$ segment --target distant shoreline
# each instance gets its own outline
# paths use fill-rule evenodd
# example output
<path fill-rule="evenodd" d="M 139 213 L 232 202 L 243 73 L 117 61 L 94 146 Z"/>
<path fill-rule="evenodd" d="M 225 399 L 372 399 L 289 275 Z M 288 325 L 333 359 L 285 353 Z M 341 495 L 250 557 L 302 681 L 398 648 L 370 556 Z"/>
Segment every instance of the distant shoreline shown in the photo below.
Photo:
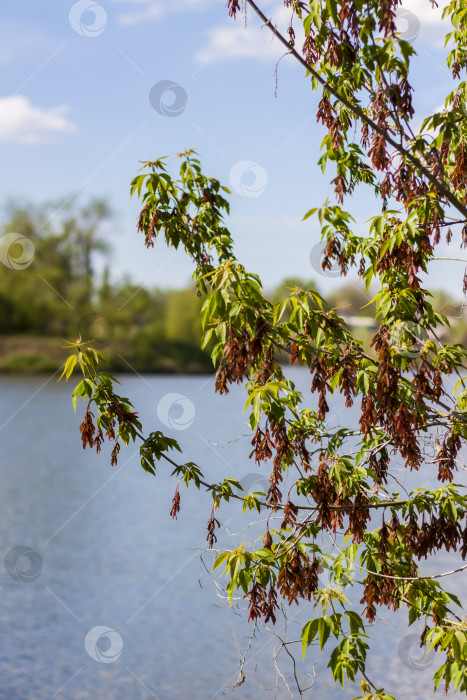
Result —
<path fill-rule="evenodd" d="M 208 353 L 189 343 L 169 340 L 154 344 L 142 359 L 137 356 L 138 345 L 133 346 L 131 340 L 118 339 L 104 347 L 97 342 L 95 346 L 109 359 L 105 366 L 106 370 L 122 374 L 141 373 L 139 374 L 194 375 L 207 374 L 213 371 L 212 361 Z M 50 336 L 25 335 L 0 335 L 0 376 L 17 375 L 31 376 L 51 373 L 62 367 L 69 353 L 63 338 Z"/>

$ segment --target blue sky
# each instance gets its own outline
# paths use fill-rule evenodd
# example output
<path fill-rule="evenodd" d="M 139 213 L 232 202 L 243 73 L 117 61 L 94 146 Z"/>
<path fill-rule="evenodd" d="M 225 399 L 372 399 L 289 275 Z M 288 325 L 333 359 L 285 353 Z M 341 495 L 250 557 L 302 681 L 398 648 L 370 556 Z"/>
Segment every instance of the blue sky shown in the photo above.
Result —
<path fill-rule="evenodd" d="M 233 187 L 230 227 L 235 236 L 237 254 L 248 269 L 260 273 L 267 288 L 292 275 L 316 279 L 323 292 L 336 285 L 336 277 L 321 276 L 310 262 L 310 253 L 319 240 L 319 229 L 313 221 L 300 222 L 307 209 L 321 204 L 332 191 L 316 163 L 324 130 L 315 123 L 317 99 L 301 69 L 289 56 L 282 59 L 278 67 L 276 91 L 275 65 L 283 52 L 250 11 L 247 22 L 229 19 L 224 0 L 108 0 L 104 2 L 57 0 L 17 0 L 1 7 L 0 42 L 0 69 L 2 73 L 0 107 L 1 190 L 4 199 L 41 201 L 79 194 L 83 202 L 90 196 L 107 197 L 116 215 L 107 233 L 112 249 L 111 268 L 114 281 L 127 272 L 135 282 L 162 287 L 184 286 L 190 279 L 192 268 L 181 252 L 166 251 L 163 243 L 148 252 L 134 230 L 139 203 L 129 200 L 129 183 L 143 161 L 196 146 L 207 172 Z M 444 32 L 439 13 L 432 11 L 430 0 L 406 0 L 399 24 L 418 52 L 412 81 L 417 90 L 418 124 L 426 114 L 442 107 L 445 92 L 451 89 L 442 47 Z M 456 292 L 462 288 L 462 263 L 434 263 L 431 283 Z M 173 93 L 165 92 L 159 112 L 149 102 L 152 87 L 166 80 L 178 85 L 179 115 L 166 116 Z M 376 211 L 368 193 L 361 193 L 349 207 L 361 224 Z M 283 27 L 287 17 L 278 0 L 259 3 Z M 440 256 L 453 253 L 440 248 Z"/>

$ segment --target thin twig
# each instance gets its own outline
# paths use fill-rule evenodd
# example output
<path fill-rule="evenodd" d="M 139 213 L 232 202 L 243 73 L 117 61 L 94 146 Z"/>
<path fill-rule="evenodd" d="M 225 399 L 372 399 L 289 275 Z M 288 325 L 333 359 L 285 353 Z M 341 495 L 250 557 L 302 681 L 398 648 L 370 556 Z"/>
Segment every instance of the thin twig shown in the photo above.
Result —
<path fill-rule="evenodd" d="M 350 111 L 356 116 L 371 127 L 375 132 L 384 137 L 386 141 L 404 157 L 412 163 L 450 203 L 454 207 L 465 217 L 467 217 L 467 209 L 456 197 L 447 186 L 432 174 L 421 162 L 421 161 L 391 137 L 387 130 L 381 127 L 365 114 L 364 110 L 357 105 L 350 102 L 347 98 L 340 94 L 338 90 L 333 87 L 291 46 L 289 41 L 282 35 L 256 4 L 253 0 L 245 0 L 247 2 L 270 30 L 273 31 L 281 43 L 286 47 L 288 51 L 322 86 L 326 90 L 331 94 Z"/>

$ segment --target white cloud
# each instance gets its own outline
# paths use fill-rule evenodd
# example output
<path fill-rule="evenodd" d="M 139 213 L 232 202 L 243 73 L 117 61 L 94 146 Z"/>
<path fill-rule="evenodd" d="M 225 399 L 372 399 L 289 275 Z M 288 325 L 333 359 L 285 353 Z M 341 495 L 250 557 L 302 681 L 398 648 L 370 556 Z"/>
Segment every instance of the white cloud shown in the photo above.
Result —
<path fill-rule="evenodd" d="M 267 60 L 273 58 L 277 59 L 286 52 L 285 47 L 274 35 L 268 27 L 258 26 L 256 16 L 250 12 L 247 26 L 241 21 L 213 27 L 209 30 L 207 43 L 195 56 L 196 60 L 202 63 L 230 58 L 251 58 Z M 268 15 L 283 35 L 287 37 L 287 29 L 291 16 L 291 9 L 280 4 L 272 11 L 268 11 Z M 300 22 L 295 21 L 294 26 L 296 37 L 296 46 L 300 48 L 304 40 L 303 30 Z"/>
<path fill-rule="evenodd" d="M 442 21 L 442 10 L 448 4 L 449 0 L 436 0 L 437 6 L 432 4 L 432 0 L 402 0 L 402 4 L 399 10 L 400 18 L 398 24 L 400 31 L 420 35 L 421 40 L 434 45 L 443 45 L 445 31 L 449 24 L 449 20 Z M 117 17 L 121 25 L 133 25 L 152 20 L 166 14 L 204 11 L 219 0 L 110 0 L 126 9 Z M 215 52 L 221 45 L 230 44 L 230 57 L 246 56 L 258 58 L 264 55 L 263 51 L 259 48 L 255 50 L 253 40 L 236 37 L 235 43 L 229 42 L 236 29 L 230 27 L 228 32 L 224 26 L 216 26 L 210 31 L 208 46 L 199 53 L 199 60 L 203 61 L 207 60 L 207 52 L 210 48 Z M 286 16 L 290 17 L 290 10 L 282 5 L 275 9 L 274 17 L 281 18 L 287 22 Z M 270 50 L 266 57 L 277 55 L 277 51 Z M 270 16 L 270 12 L 265 8 L 266 13 Z M 262 4 L 267 6 L 270 0 Z M 255 33 L 258 39 L 259 29 Z M 299 23 L 295 23 L 296 30 Z M 247 27 L 250 32 L 252 27 Z"/>
<path fill-rule="evenodd" d="M 431 0 L 402 0 L 402 8 L 410 11 L 416 15 L 420 20 L 421 22 L 433 25 L 439 25 L 442 17 L 442 11 L 448 5 L 448 0 L 436 0 L 437 7 L 432 4 Z"/>
<path fill-rule="evenodd" d="M 250 10 L 247 27 L 242 21 L 214 26 L 209 30 L 207 43 L 194 57 L 202 63 L 230 58 L 251 58 L 268 60 L 279 57 L 285 53 L 283 45 L 275 38 L 268 28 L 258 26 L 255 16 Z M 398 12 L 398 29 L 408 41 L 414 41 L 419 38 L 424 42 L 436 45 L 444 45 L 444 38 L 449 26 L 449 20 L 442 21 L 442 11 L 449 0 L 437 0 L 439 7 L 433 7 L 430 0 L 403 0 L 402 5 Z M 264 11 L 283 35 L 287 37 L 287 28 L 290 22 L 291 10 L 282 4 Z M 296 37 L 295 46 L 300 50 L 304 40 L 303 29 L 300 22 L 295 19 L 294 26 Z M 191 0 L 179 0 L 178 1 L 191 4 Z"/>
<path fill-rule="evenodd" d="M 397 23 L 398 29 L 408 41 L 414 42 L 418 39 L 429 44 L 439 47 L 444 46 L 445 35 L 449 30 L 450 23 L 448 17 L 443 20 L 442 15 L 443 9 L 448 5 L 448 0 L 436 0 L 437 6 L 432 4 L 431 0 L 403 0 L 401 7 L 398 11 L 398 15 L 399 19 Z"/>
<path fill-rule="evenodd" d="M 285 48 L 276 40 L 272 40 L 272 35 L 268 29 L 261 30 L 255 27 L 246 27 L 242 25 L 233 27 L 221 26 L 214 27 L 209 31 L 207 44 L 195 55 L 196 60 L 202 63 L 207 63 L 213 60 L 218 60 L 230 58 L 250 58 L 263 59 L 278 58 Z"/>
<path fill-rule="evenodd" d="M 68 110 L 67 106 L 61 106 L 48 110 L 41 109 L 32 105 L 26 97 L 17 95 L 4 98 L 0 98 L 0 141 L 7 141 L 21 143 L 35 143 L 48 141 L 54 134 L 74 131 L 75 125 L 67 119 L 65 115 Z"/>
<path fill-rule="evenodd" d="M 204 10 L 208 5 L 213 4 L 215 0 L 112 0 L 114 2 L 132 7 L 119 15 L 118 20 L 121 25 L 133 25 L 150 20 L 154 19 L 164 14 Z"/>

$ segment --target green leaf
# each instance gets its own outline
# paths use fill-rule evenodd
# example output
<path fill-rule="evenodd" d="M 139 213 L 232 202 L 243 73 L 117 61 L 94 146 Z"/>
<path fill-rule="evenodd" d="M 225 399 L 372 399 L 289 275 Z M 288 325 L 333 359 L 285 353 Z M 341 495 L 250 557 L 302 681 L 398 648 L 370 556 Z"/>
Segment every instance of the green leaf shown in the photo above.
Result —
<path fill-rule="evenodd" d="M 312 208 L 305 214 L 302 220 L 303 221 L 307 220 L 309 218 L 313 215 L 318 211 L 318 208 Z"/>
<path fill-rule="evenodd" d="M 319 633 L 319 641 L 320 649 L 322 650 L 325 644 L 328 639 L 331 632 L 331 626 L 329 625 L 328 618 L 325 616 L 320 618 L 319 619 L 318 629 Z"/>
<path fill-rule="evenodd" d="M 302 640 L 303 658 L 305 658 L 306 650 L 307 646 L 309 646 L 314 639 L 318 631 L 319 624 L 320 618 L 316 618 L 307 622 L 303 629 L 301 634 Z"/>
<path fill-rule="evenodd" d="M 72 395 L 72 400 L 74 412 L 76 412 L 77 403 L 79 395 L 79 385 L 73 390 Z"/>
<path fill-rule="evenodd" d="M 228 551 L 218 555 L 216 559 L 213 567 L 213 571 L 223 564 L 227 559 L 231 553 L 232 552 Z"/>
<path fill-rule="evenodd" d="M 66 363 L 65 361 L 64 369 L 59 379 L 60 380 L 65 374 L 66 382 L 69 379 L 78 360 L 78 357 L 75 353 L 67 358 Z"/>

